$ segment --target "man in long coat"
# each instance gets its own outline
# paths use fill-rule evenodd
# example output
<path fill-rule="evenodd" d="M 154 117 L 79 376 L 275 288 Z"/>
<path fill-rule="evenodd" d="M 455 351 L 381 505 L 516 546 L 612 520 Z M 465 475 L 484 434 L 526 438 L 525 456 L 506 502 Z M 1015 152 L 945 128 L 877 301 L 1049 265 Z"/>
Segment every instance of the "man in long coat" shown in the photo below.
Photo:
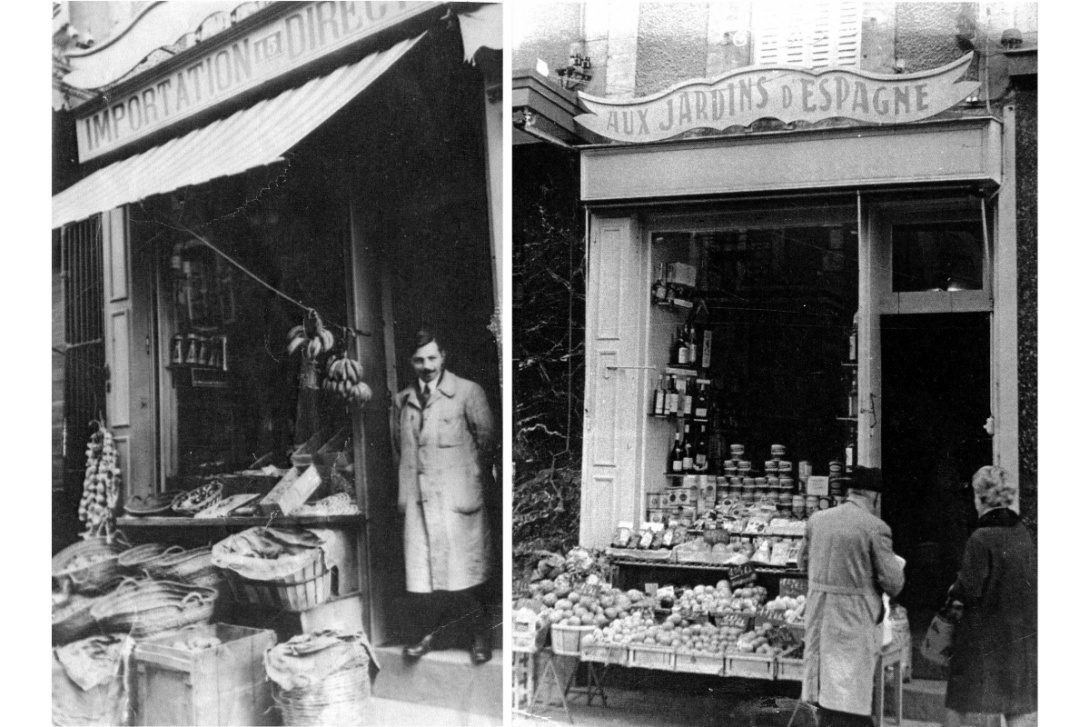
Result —
<path fill-rule="evenodd" d="M 493 556 L 485 504 L 486 483 L 491 477 L 491 454 L 494 441 L 493 418 L 482 386 L 445 370 L 445 349 L 430 331 L 418 331 L 411 362 L 418 380 L 396 395 L 399 464 L 399 509 L 404 515 L 404 548 L 407 591 L 416 594 L 434 594 L 432 608 L 421 610 L 436 618 L 421 641 L 404 649 L 407 658 L 419 658 L 432 649 L 436 631 L 443 627 L 440 618 L 469 619 L 475 635 L 470 652 L 474 664 L 491 659 L 491 639 L 485 585 L 490 575 Z M 470 604 L 463 614 L 450 613 L 457 604 Z"/>
<path fill-rule="evenodd" d="M 875 469 L 856 467 L 845 502 L 835 508 L 815 513 L 808 521 L 800 552 L 799 567 L 808 574 L 808 586 L 804 670 L 802 699 L 818 706 L 819 724 L 823 727 L 871 726 L 872 700 L 875 675 L 882 642 L 883 592 L 894 597 L 904 586 L 903 564 L 892 551 L 891 528 L 876 515 L 878 495 L 881 489 L 881 473 Z"/>

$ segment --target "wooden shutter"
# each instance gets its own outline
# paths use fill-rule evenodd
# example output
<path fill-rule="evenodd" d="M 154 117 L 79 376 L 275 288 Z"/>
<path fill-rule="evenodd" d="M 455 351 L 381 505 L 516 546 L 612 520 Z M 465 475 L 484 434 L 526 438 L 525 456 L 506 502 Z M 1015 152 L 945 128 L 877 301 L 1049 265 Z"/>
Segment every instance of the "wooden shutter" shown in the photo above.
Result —
<path fill-rule="evenodd" d="M 619 520 L 636 521 L 639 517 L 638 479 L 642 464 L 642 441 L 645 419 L 643 406 L 646 372 L 641 368 L 646 309 L 643 267 L 636 219 L 627 217 L 608 219 L 595 217 L 593 221 L 590 247 L 587 313 L 587 376 L 585 394 L 585 432 L 583 450 L 583 477 L 580 543 L 589 547 L 607 547 L 613 530 Z"/>
<path fill-rule="evenodd" d="M 756 3 L 753 8 L 754 63 L 759 64 L 786 64 L 814 68 L 834 66 L 858 66 L 860 55 L 862 4 L 859 0 L 830 0 L 816 3 L 779 2 Z"/>
<path fill-rule="evenodd" d="M 104 305 L 104 351 L 107 370 L 106 391 L 106 419 L 115 436 L 124 486 L 123 498 L 155 491 L 157 476 L 154 384 L 157 370 L 156 347 L 152 338 L 154 308 L 152 304 L 150 261 L 154 247 L 150 246 L 134 260 L 130 243 L 127 208 L 117 208 L 102 214 Z"/>

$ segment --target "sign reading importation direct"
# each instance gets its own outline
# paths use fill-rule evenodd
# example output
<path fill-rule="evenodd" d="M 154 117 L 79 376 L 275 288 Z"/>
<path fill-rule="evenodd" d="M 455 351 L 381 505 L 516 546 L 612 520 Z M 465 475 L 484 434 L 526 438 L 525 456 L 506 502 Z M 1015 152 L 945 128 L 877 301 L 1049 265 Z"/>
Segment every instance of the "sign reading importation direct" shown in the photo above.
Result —
<path fill-rule="evenodd" d="M 152 73 L 145 84 L 119 96 L 110 97 L 107 105 L 95 107 L 91 113 L 77 111 L 76 129 L 79 158 L 81 162 L 98 157 L 212 107 L 315 59 L 333 52 L 437 6 L 431 2 L 327 2 L 284 4 L 285 12 L 228 41 L 216 36 L 197 47 L 206 49 L 186 64 L 165 75 Z"/>
<path fill-rule="evenodd" d="M 658 141 L 699 129 L 723 130 L 732 126 L 747 126 L 762 118 L 775 118 L 788 123 L 798 121 L 813 122 L 839 117 L 879 124 L 909 123 L 931 117 L 957 104 L 979 88 L 978 81 L 960 81 L 972 59 L 972 52 L 941 68 L 909 74 L 883 75 L 836 67 L 814 71 L 797 67 L 777 66 L 748 67 L 712 80 L 689 81 L 655 95 L 637 99 L 615 100 L 579 94 L 582 104 L 591 112 L 575 117 L 580 124 L 601 136 L 618 141 L 639 143 Z"/>

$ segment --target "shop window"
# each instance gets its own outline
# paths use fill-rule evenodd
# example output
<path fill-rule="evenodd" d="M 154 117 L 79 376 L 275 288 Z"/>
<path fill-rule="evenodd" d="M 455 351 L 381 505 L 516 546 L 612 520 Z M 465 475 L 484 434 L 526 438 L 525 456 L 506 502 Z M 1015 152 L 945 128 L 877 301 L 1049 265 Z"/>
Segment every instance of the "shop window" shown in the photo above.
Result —
<path fill-rule="evenodd" d="M 189 485 L 191 479 L 241 471 L 259 465 L 289 466 L 292 453 L 309 441 L 309 451 L 326 444 L 350 457 L 351 414 L 341 396 L 320 388 L 327 360 L 345 349 L 348 318 L 345 229 L 346 216 L 335 214 L 335 203 L 308 198 L 299 190 L 266 196 L 256 203 L 244 184 L 223 182 L 173 201 L 175 210 L 157 210 L 152 218 L 181 217 L 185 222 L 164 228 L 151 221 L 148 231 L 158 232 L 154 274 L 159 292 L 157 306 L 163 399 L 160 421 L 166 431 L 164 461 L 168 486 L 174 476 Z M 313 308 L 334 335 L 334 347 L 311 360 L 288 349 L 288 332 L 297 325 L 313 326 L 305 310 L 287 298 Z"/>
<path fill-rule="evenodd" d="M 652 291 L 653 298 L 665 298 L 653 305 L 648 349 L 650 362 L 662 368 L 658 387 L 673 390 L 681 385 L 708 398 L 709 421 L 686 420 L 682 438 L 707 457 L 707 472 L 723 474 L 731 459 L 730 444 L 743 444 L 753 459 L 763 464 L 773 444 L 786 445 L 790 457 L 822 464 L 844 459 L 846 445 L 854 450 L 855 426 L 849 399 L 853 394 L 854 369 L 847 365 L 858 294 L 858 239 L 856 226 L 849 222 L 798 223 L 764 224 L 703 231 L 666 231 L 652 234 L 651 262 L 665 282 L 666 292 Z M 668 427 L 650 430 L 650 452 L 667 451 L 675 433 Z M 684 342 L 692 342 L 696 360 L 683 359 L 680 367 L 677 354 Z M 685 283 L 686 265 L 692 266 L 692 285 Z M 695 379 L 686 378 L 685 366 L 693 368 Z"/>
<path fill-rule="evenodd" d="M 892 292 L 981 290 L 983 286 L 983 228 L 978 220 L 942 223 L 898 224 L 892 227 L 893 257 Z"/>
<path fill-rule="evenodd" d="M 860 56 L 862 17 L 862 3 L 857 0 L 832 0 L 828 2 L 803 3 L 791 2 L 773 2 L 753 3 L 754 64 L 796 65 L 811 68 L 834 66 L 858 66 Z"/>

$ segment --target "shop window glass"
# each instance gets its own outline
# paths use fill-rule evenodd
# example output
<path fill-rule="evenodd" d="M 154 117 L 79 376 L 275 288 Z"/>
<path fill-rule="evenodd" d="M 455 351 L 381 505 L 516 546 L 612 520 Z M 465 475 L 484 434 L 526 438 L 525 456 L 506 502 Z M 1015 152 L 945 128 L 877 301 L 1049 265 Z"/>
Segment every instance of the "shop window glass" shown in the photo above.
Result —
<path fill-rule="evenodd" d="M 186 198 L 182 213 L 185 228 L 193 230 L 248 271 L 252 277 L 190 233 L 179 230 L 162 243 L 158 266 L 159 308 L 164 376 L 172 401 L 175 462 L 167 462 L 167 473 L 186 478 L 241 471 L 256 463 L 287 467 L 292 453 L 303 443 L 322 444 L 341 438 L 331 446 L 345 450 L 352 419 L 341 397 L 320 388 L 327 359 L 345 349 L 344 325 L 348 322 L 346 282 L 345 218 L 332 212 L 337 207 L 328 201 L 318 204 L 297 189 L 253 203 L 254 196 L 225 182 Z M 323 352 L 313 363 L 287 351 L 289 329 L 304 322 L 306 312 L 258 282 L 254 278 L 315 309 L 336 335 L 334 353 Z"/>
<path fill-rule="evenodd" d="M 668 271 L 671 262 L 685 262 L 696 267 L 696 286 L 690 293 L 680 288 L 669 295 L 692 296 L 693 306 L 660 305 L 668 318 L 653 318 L 653 335 L 665 339 L 690 325 L 701 341 L 705 330 L 713 333 L 709 368 L 712 420 L 706 425 L 696 424 L 697 436 L 705 440 L 714 472 L 729 457 L 729 444 L 741 443 L 762 463 L 772 444 L 787 445 L 789 458 L 825 462 L 844 458 L 844 445 L 856 437 L 848 406 L 853 370 L 844 365 L 849 359 L 849 340 L 857 307 L 858 245 L 856 227 L 851 224 L 804 225 L 769 226 L 689 233 L 675 231 L 652 234 L 652 262 Z M 660 365 L 671 341 L 654 340 L 651 355 Z"/>
<path fill-rule="evenodd" d="M 893 292 L 980 290 L 983 285 L 983 237 L 980 221 L 902 224 L 893 226 L 893 267 L 892 272 Z"/>

